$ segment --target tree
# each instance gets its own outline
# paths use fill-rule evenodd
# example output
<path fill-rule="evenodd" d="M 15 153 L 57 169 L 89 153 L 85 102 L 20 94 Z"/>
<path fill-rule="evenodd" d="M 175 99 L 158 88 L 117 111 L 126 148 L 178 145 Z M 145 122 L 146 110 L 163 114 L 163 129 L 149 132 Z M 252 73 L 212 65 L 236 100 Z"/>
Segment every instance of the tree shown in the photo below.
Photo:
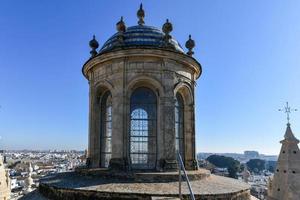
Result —
<path fill-rule="evenodd" d="M 265 169 L 265 160 L 257 159 L 251 159 L 246 163 L 249 170 L 253 172 L 257 172 L 256 173 L 260 172 Z"/>
<path fill-rule="evenodd" d="M 229 173 L 229 177 L 236 178 L 237 178 L 237 174 L 235 174 L 239 171 L 240 165 L 239 161 L 236 160 L 230 157 L 223 156 L 217 155 L 212 155 L 205 159 L 217 167 L 223 168 L 227 168 L 227 169 Z"/>
<path fill-rule="evenodd" d="M 266 170 L 267 168 L 270 172 L 274 173 L 275 169 L 276 169 L 277 161 L 266 161 Z"/>

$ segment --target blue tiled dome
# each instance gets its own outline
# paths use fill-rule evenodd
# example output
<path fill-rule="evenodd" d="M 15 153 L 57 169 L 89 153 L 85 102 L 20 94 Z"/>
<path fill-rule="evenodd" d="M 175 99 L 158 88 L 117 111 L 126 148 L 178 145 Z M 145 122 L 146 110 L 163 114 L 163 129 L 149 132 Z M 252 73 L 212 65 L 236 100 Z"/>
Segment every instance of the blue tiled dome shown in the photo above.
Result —
<path fill-rule="evenodd" d="M 164 33 L 159 29 L 155 27 L 142 25 L 138 25 L 136 26 L 132 26 L 127 28 L 123 35 L 124 35 L 124 43 L 122 43 L 122 47 L 137 47 L 141 46 L 148 47 L 154 47 L 156 48 L 165 47 L 163 37 L 164 39 Z M 120 33 L 116 33 L 106 41 L 101 49 L 99 53 L 100 53 L 112 50 L 121 46 L 118 40 L 118 34 Z M 173 38 L 170 41 L 170 47 L 175 50 L 179 52 L 184 52 L 182 48 L 178 42 Z"/>

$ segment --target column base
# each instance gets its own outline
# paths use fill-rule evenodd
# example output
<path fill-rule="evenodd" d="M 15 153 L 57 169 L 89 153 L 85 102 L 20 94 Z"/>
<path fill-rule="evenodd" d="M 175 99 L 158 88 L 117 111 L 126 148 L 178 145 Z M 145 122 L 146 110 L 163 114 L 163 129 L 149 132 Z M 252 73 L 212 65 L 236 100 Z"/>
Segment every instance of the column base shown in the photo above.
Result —
<path fill-rule="evenodd" d="M 185 163 L 185 169 L 188 170 L 198 170 L 199 168 L 198 163 L 196 159 L 191 159 L 193 160 L 186 160 Z"/>
<path fill-rule="evenodd" d="M 126 160 L 123 158 L 112 158 L 109 163 L 109 169 L 113 170 L 122 171 L 127 170 L 128 166 Z"/>
<path fill-rule="evenodd" d="M 174 171 L 178 170 L 178 165 L 177 160 L 169 159 L 164 159 L 162 162 L 163 170 L 166 171 Z"/>
<path fill-rule="evenodd" d="M 88 156 L 88 158 L 86 158 L 86 166 L 87 168 L 91 168 L 91 160 Z"/>
<path fill-rule="evenodd" d="M 99 168 L 99 161 L 95 159 L 93 159 L 89 157 L 86 159 L 86 166 L 85 164 L 86 168 Z"/>

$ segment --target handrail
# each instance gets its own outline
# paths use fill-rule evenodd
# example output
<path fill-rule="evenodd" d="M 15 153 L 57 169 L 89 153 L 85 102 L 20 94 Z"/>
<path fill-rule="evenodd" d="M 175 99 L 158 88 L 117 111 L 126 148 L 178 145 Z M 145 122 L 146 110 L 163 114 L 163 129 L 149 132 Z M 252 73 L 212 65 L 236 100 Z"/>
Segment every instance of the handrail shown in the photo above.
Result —
<path fill-rule="evenodd" d="M 182 199 L 181 187 L 182 177 L 181 171 L 185 172 L 184 173 L 185 179 L 187 183 L 190 194 L 190 196 L 191 200 L 195 200 L 195 197 L 193 191 L 191 187 L 190 182 L 187 175 L 182 159 L 182 158 L 179 152 L 178 153 L 178 159 L 179 163 L 178 161 L 179 167 L 179 198 Z"/>

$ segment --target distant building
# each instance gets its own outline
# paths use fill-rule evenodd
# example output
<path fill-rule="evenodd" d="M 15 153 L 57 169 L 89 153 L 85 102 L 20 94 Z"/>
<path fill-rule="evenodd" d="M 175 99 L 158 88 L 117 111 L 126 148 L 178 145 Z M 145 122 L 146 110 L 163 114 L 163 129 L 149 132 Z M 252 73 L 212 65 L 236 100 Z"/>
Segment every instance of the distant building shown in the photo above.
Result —
<path fill-rule="evenodd" d="M 255 158 L 259 158 L 259 152 L 255 151 L 244 151 L 244 154 L 246 158 L 250 159 Z"/>
<path fill-rule="evenodd" d="M 281 141 L 282 145 L 278 160 L 276 169 L 274 175 L 273 180 L 270 180 L 269 184 L 268 197 L 269 200 L 300 200 L 300 153 L 298 145 L 299 141 L 294 135 L 292 131 L 289 123 L 288 123 L 284 138 L 285 139 Z"/>

